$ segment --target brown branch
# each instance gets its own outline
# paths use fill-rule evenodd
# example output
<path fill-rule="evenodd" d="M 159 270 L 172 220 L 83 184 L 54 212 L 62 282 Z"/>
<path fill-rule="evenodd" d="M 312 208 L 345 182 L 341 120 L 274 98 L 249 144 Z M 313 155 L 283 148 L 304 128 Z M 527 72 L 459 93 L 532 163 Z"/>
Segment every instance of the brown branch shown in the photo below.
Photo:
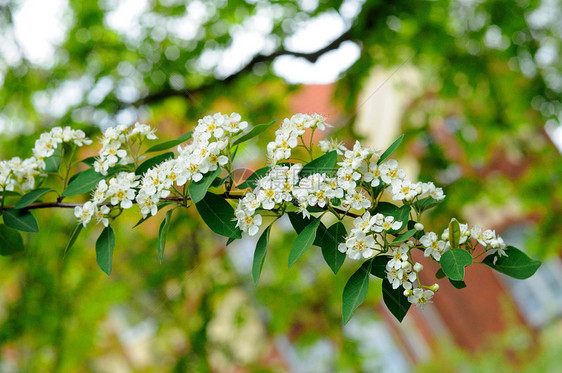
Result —
<path fill-rule="evenodd" d="M 42 209 L 47 208 L 73 208 L 85 205 L 82 203 L 75 203 L 53 202 L 40 202 L 38 203 L 33 203 L 27 206 L 22 208 L 22 210 Z M 243 199 L 245 195 L 237 195 L 226 193 L 221 194 L 221 196 L 226 199 L 235 200 Z M 181 197 L 169 197 L 165 198 L 161 198 L 160 202 L 182 202 L 185 200 Z M 333 208 L 336 212 L 352 217 L 356 218 L 360 216 L 356 214 L 339 209 Z M 0 211 L 3 211 L 16 208 L 14 204 L 9 206 L 0 207 Z M 103 203 L 98 206 L 113 206 L 109 203 Z M 138 202 L 136 200 L 132 202 L 135 204 Z M 190 200 L 189 195 L 186 199 Z"/>
<path fill-rule="evenodd" d="M 20 209 L 25 210 L 38 209 L 49 208 L 73 208 L 85 205 L 82 203 L 65 203 L 57 201 L 58 202 L 51 202 L 33 203 Z M 168 201 L 173 202 L 182 202 L 185 200 L 181 197 L 166 197 L 168 198 L 162 198 L 159 202 L 164 202 Z M 239 199 L 243 197 L 238 195 L 229 195 L 223 194 L 223 197 L 229 199 Z M 4 206 L 1 210 L 6 210 L 15 208 L 15 205 Z M 109 203 L 103 203 L 98 206 L 113 206 Z M 138 202 L 136 200 L 132 202 L 135 204 Z M 186 199 L 190 200 L 189 195 Z"/>
<path fill-rule="evenodd" d="M 261 63 L 270 63 L 276 58 L 282 56 L 292 56 L 305 59 L 312 63 L 314 63 L 322 56 L 326 53 L 336 49 L 344 42 L 352 39 L 350 30 L 348 30 L 330 43 L 324 47 L 313 52 L 307 53 L 291 51 L 283 48 L 269 55 L 257 55 L 247 64 L 240 70 L 221 80 L 216 80 L 193 89 L 176 90 L 169 87 L 161 91 L 152 93 L 140 99 L 129 104 L 132 106 L 140 106 L 160 101 L 169 97 L 182 96 L 189 99 L 193 99 L 193 95 L 203 92 L 219 85 L 223 88 L 225 84 L 230 84 L 240 76 L 252 70 L 257 65 Z"/>

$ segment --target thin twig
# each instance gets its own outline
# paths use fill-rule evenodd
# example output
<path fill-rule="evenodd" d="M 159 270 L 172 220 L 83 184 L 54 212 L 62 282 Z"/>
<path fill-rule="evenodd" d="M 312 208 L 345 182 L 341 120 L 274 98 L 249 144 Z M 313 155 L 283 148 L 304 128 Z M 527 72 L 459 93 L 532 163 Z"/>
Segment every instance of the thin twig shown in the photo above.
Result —
<path fill-rule="evenodd" d="M 20 209 L 25 210 L 40 209 L 51 208 L 72 208 L 79 207 L 84 205 L 84 203 L 74 203 L 52 202 L 41 202 L 37 203 L 33 203 Z M 159 202 L 184 202 L 183 197 L 177 196 L 172 197 L 162 198 Z M 243 199 L 245 195 L 239 195 L 223 193 L 221 196 L 226 199 L 235 200 Z M 336 208 L 332 208 L 337 212 L 355 218 L 361 216 L 356 214 Z M 16 205 L 12 205 L 8 206 L 5 206 L 0 209 L 0 211 L 14 209 Z M 98 206 L 111 206 L 111 203 L 103 203 Z M 191 199 L 188 195 L 187 200 Z M 138 202 L 134 201 L 132 202 L 135 204 Z"/>

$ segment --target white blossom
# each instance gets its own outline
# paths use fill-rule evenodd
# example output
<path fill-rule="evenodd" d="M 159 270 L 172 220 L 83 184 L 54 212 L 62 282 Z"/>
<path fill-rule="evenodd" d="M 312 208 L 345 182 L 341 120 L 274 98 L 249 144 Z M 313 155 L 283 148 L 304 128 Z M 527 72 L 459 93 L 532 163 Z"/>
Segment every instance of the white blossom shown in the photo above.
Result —
<path fill-rule="evenodd" d="M 439 240 L 437 234 L 433 232 L 429 232 L 420 238 L 420 242 L 425 248 L 424 252 L 424 256 L 427 257 L 431 256 L 437 261 L 439 261 L 443 253 L 448 250 L 449 246 L 448 242 L 441 240 Z"/>
<path fill-rule="evenodd" d="M 91 219 L 94 215 L 96 211 L 96 206 L 93 202 L 89 201 L 85 203 L 83 204 L 85 205 L 75 207 L 74 213 L 75 217 L 77 217 L 80 223 L 85 227 L 89 223 Z"/>
<path fill-rule="evenodd" d="M 403 262 L 397 269 L 396 266 L 391 266 L 387 264 L 386 271 L 387 269 L 387 279 L 391 284 L 394 290 L 401 286 L 405 289 L 408 290 L 412 289 L 413 285 L 412 284 L 417 278 L 416 272 L 412 271 L 412 266 L 407 262 Z"/>
<path fill-rule="evenodd" d="M 417 288 L 413 290 L 413 294 L 408 297 L 408 301 L 411 303 L 416 305 L 417 307 L 422 308 L 429 303 L 430 303 L 432 298 L 434 294 L 434 292 L 430 290 L 419 288 Z"/>
<path fill-rule="evenodd" d="M 376 232 L 386 232 L 392 230 L 397 230 L 401 228 L 403 224 L 401 221 L 395 221 L 394 217 L 392 216 L 387 216 L 383 218 L 382 214 L 378 216 L 378 219 L 375 225 L 373 226 L 373 230 Z"/>
<path fill-rule="evenodd" d="M 413 183 L 408 179 L 400 180 L 402 179 L 394 179 L 391 184 L 391 187 L 393 195 L 393 200 L 401 200 L 407 202 L 411 202 L 416 197 L 422 193 L 422 187 L 420 183 Z"/>
<path fill-rule="evenodd" d="M 361 258 L 369 258 L 373 256 L 374 252 L 373 248 L 375 248 L 376 242 L 372 235 L 367 235 L 360 231 L 353 231 L 346 239 L 345 243 L 339 245 L 338 247 L 339 251 L 345 253 L 352 259 L 357 260 Z"/>
<path fill-rule="evenodd" d="M 239 205 L 235 212 L 235 214 L 237 221 L 237 226 L 244 232 L 248 233 L 248 235 L 253 236 L 257 234 L 262 223 L 262 216 L 248 211 L 243 208 L 243 205 Z"/>
<path fill-rule="evenodd" d="M 388 268 L 400 269 L 403 262 L 407 262 L 408 258 L 409 247 L 405 244 L 403 244 L 398 247 L 393 247 L 389 254 L 391 258 L 387 264 Z"/>
<path fill-rule="evenodd" d="M 403 169 L 399 168 L 399 165 L 397 161 L 392 159 L 390 159 L 380 164 L 379 168 L 382 181 L 387 185 L 389 185 L 395 180 L 402 180 L 406 177 L 406 173 Z"/>

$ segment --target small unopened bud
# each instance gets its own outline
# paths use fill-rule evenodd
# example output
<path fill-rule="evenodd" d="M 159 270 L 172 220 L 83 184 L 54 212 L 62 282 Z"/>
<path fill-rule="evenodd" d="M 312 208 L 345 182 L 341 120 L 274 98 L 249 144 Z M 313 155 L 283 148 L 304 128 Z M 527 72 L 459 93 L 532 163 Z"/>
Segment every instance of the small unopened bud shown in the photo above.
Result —
<path fill-rule="evenodd" d="M 411 248 L 414 247 L 414 242 L 410 241 L 408 241 L 407 240 L 406 245 Z"/>
<path fill-rule="evenodd" d="M 447 241 L 449 238 L 448 232 L 444 232 L 441 237 L 442 240 Z"/>
<path fill-rule="evenodd" d="M 424 230 L 424 225 L 420 223 L 416 223 L 414 226 L 414 228 L 418 231 L 420 231 Z"/>
<path fill-rule="evenodd" d="M 407 297 L 413 294 L 412 290 L 404 290 L 403 295 Z"/>
<path fill-rule="evenodd" d="M 423 266 L 421 263 L 415 263 L 414 267 L 413 268 L 415 272 L 419 272 L 423 270 L 424 267 Z"/>
<path fill-rule="evenodd" d="M 434 284 L 428 288 L 430 289 L 430 290 L 434 292 L 437 292 L 439 290 L 439 286 L 438 284 Z"/>
<path fill-rule="evenodd" d="M 409 262 L 406 261 L 401 263 L 403 264 L 401 265 L 402 269 L 408 272 L 411 271 L 412 266 L 411 265 Z"/>

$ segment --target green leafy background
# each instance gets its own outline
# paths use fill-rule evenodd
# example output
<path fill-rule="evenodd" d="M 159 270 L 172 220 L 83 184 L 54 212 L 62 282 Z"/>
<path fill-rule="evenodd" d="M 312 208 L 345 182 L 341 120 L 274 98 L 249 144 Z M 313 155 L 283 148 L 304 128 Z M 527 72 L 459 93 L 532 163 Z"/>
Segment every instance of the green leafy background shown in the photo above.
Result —
<path fill-rule="evenodd" d="M 227 371 L 236 367 L 248 371 L 289 371 L 287 356 L 278 356 L 276 340 L 288 338 L 302 359 L 317 341 L 327 339 L 332 342 L 331 366 L 337 371 L 357 371 L 365 360 L 358 342 L 344 332 L 341 323 L 341 297 L 346 281 L 358 268 L 348 261 L 336 277 L 324 262 L 320 250 L 314 246 L 289 270 L 286 258 L 296 235 L 280 222 L 273 227 L 258 287 L 253 286 L 250 256 L 242 267 L 229 251 L 241 248 L 224 246 L 225 239 L 211 232 L 194 211 L 173 214 L 162 263 L 158 259 L 158 232 L 163 213 L 132 230 L 139 217 L 133 212 L 124 215 L 116 229 L 111 278 L 98 270 L 94 244 L 101 230 L 92 226 L 82 232 L 71 249 L 65 252 L 76 222 L 71 211 L 34 211 L 41 233 L 24 233 L 26 251 L 0 258 L 0 370 L 15 364 L 13 371 L 114 371 L 113 366 L 124 365 L 133 371 Z M 560 218 L 562 189 L 560 154 L 545 134 L 544 123 L 556 124 L 562 108 L 560 100 L 561 58 L 542 64 L 536 54 L 549 42 L 560 50 L 559 16 L 533 23 L 529 19 L 543 2 L 499 0 L 470 3 L 454 1 L 385 2 L 371 0 L 361 4 L 347 31 L 319 52 L 301 53 L 311 63 L 346 40 L 361 46 L 360 58 L 339 77 L 332 102 L 342 113 L 342 124 L 333 134 L 350 141 L 358 137 L 353 124 L 360 91 L 373 67 L 392 69 L 405 61 L 417 67 L 423 76 L 422 92 L 409 104 L 402 119 L 403 143 L 395 155 L 414 154 L 420 165 L 420 181 L 460 172 L 461 176 L 444 184 L 448 199 L 431 213 L 427 229 L 442 229 L 469 204 L 479 203 L 499 211 L 516 203 L 524 215 L 532 215 L 537 224 L 526 245 L 527 253 L 544 258 L 559 254 L 562 243 Z M 207 2 L 198 35 L 186 41 L 160 28 L 191 9 L 182 2 L 150 0 L 146 13 L 160 22 L 141 22 L 141 37 L 133 41 L 106 25 L 109 2 L 68 0 L 71 21 L 63 42 L 57 47 L 52 66 L 39 66 L 24 58 L 11 63 L 0 53 L 0 109 L 4 128 L 24 130 L 0 135 L 0 156 L 4 159 L 14 156 L 27 157 L 38 133 L 53 125 L 71 125 L 96 138 L 98 125 L 112 121 L 121 110 L 140 108 L 136 115 L 156 127 L 162 140 L 174 139 L 192 129 L 197 118 L 215 111 L 237 111 L 254 125 L 290 115 L 290 96 L 301 88 L 275 75 L 272 62 L 279 56 L 296 54 L 283 43 L 305 21 L 342 10 L 342 1 L 318 1 L 315 7 L 303 7 L 300 1 L 252 2 Z M 437 372 L 464 369 L 483 371 L 499 366 L 514 370 L 560 367 L 559 335 L 546 328 L 531 355 L 519 344 L 514 347 L 512 335 L 493 337 L 476 360 L 461 350 L 451 351 L 450 343 L 424 369 Z M 232 43 L 230 31 L 264 9 L 276 12 L 270 32 L 277 48 L 271 54 L 255 55 L 228 78 L 219 75 L 215 66 L 203 69 L 197 61 L 204 52 L 226 50 Z M 42 113 L 34 103 L 41 94 L 51 98 L 58 87 L 85 76 L 95 84 L 105 78 L 114 80 L 113 88 L 99 101 L 84 99 L 58 116 Z M 5 36 L 14 30 L 13 15 L 22 3 L 8 0 L 0 3 L 0 28 Z M 371 281 L 364 308 L 372 319 L 380 318 L 373 310 L 380 293 L 381 281 Z M 240 150 L 240 154 L 259 154 L 274 131 L 269 129 Z M 131 78 L 142 93 L 131 102 L 122 98 L 117 88 Z M 460 146 L 453 155 L 434 129 L 438 122 Z M 486 34 L 498 30 L 508 43 L 497 49 L 485 46 Z M 529 342 L 528 333 L 514 326 L 514 334 Z M 168 49 L 180 52 L 175 60 L 165 56 Z M 256 169 L 264 164 L 247 164 Z"/>

